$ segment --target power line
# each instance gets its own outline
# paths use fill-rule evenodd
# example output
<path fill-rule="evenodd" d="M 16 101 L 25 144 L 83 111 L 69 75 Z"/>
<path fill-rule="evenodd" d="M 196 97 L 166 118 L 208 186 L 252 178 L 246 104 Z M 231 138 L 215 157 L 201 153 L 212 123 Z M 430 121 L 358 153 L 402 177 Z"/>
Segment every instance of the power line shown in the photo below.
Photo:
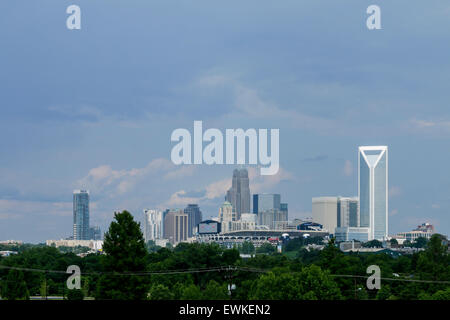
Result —
<path fill-rule="evenodd" d="M 380 277 L 380 280 L 393 281 L 415 282 L 424 283 L 429 283 L 446 284 L 450 284 L 450 281 L 430 280 L 413 279 L 395 278 L 388 278 Z M 334 277 L 338 277 L 357 278 L 365 278 L 365 279 L 369 278 L 369 276 L 349 275 L 334 275 L 330 274 L 330 276 Z"/>
<path fill-rule="evenodd" d="M 187 269 L 165 270 L 144 271 L 130 272 L 81 272 L 80 275 L 102 275 L 125 276 L 136 276 L 172 274 L 187 273 L 219 272 L 222 271 L 238 270 L 238 267 L 230 266 L 222 267 L 213 267 L 207 268 Z M 16 267 L 4 266 L 0 265 L 0 269 L 11 269 L 21 271 L 29 272 L 52 273 L 63 274 L 67 274 L 67 271 L 56 270 L 40 269 L 28 268 Z M 254 272 L 254 270 L 249 269 L 239 268 L 243 271 L 247 271 Z"/>
<path fill-rule="evenodd" d="M 192 269 L 159 270 L 149 271 L 125 272 L 83 272 L 79 275 L 100 275 L 123 276 L 142 276 L 157 275 L 180 274 L 188 273 L 189 274 L 196 273 L 238 271 L 258 273 L 266 273 L 272 271 L 267 269 L 260 269 L 247 267 L 233 266 L 223 266 L 219 267 L 200 268 Z M 6 266 L 0 265 L 0 269 L 11 269 L 20 271 L 31 272 L 69 274 L 66 271 L 41 269 L 27 268 Z M 423 283 L 450 284 L 450 281 L 412 279 L 396 278 L 387 278 L 383 277 L 379 280 L 413 282 Z M 370 276 L 338 274 L 328 274 L 332 277 L 353 278 L 359 278 L 366 279 Z"/>

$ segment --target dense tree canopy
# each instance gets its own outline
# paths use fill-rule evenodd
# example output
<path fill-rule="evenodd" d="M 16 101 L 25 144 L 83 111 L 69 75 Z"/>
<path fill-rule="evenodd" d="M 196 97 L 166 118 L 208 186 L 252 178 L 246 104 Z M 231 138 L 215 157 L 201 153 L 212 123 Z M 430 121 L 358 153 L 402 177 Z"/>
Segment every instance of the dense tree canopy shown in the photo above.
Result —
<path fill-rule="evenodd" d="M 173 248 L 155 248 L 152 243 L 145 245 L 139 226 L 128 212 L 117 213 L 105 237 L 104 254 L 90 254 L 82 258 L 71 252 L 62 252 L 55 247 L 28 246 L 15 255 L 0 259 L 0 266 L 65 271 L 69 265 L 79 265 L 82 272 L 82 290 L 68 290 L 66 286 L 67 273 L 47 273 L 0 268 L 0 286 L 3 299 L 26 299 L 31 295 L 49 294 L 74 299 L 85 297 L 94 297 L 98 299 L 149 299 L 156 300 L 179 299 L 229 299 L 228 285 L 233 283 L 232 299 L 369 299 L 390 300 L 397 299 L 433 299 L 438 300 L 449 299 L 450 286 L 442 281 L 450 280 L 450 257 L 440 235 L 435 235 L 427 242 L 424 250 L 399 256 L 386 253 L 342 253 L 332 239 L 322 250 L 306 249 L 307 239 L 293 240 L 293 245 L 285 244 L 283 253 L 278 253 L 273 245 L 267 244 L 250 258 L 241 258 L 238 252 L 243 248 L 227 249 L 216 244 L 182 243 Z M 367 268 L 370 264 L 380 266 L 382 276 L 381 289 L 368 290 L 366 286 Z M 123 273 L 151 271 L 151 275 L 131 276 Z M 421 282 L 401 281 L 412 279 L 433 282 Z M 190 272 L 190 270 L 207 270 L 204 272 Z"/>
<path fill-rule="evenodd" d="M 24 300 L 29 299 L 29 293 L 26 284 L 24 280 L 24 276 L 22 272 L 17 270 L 11 269 L 8 273 L 8 275 L 5 281 L 3 281 L 2 293 L 1 294 L 2 298 L 9 300 Z"/>

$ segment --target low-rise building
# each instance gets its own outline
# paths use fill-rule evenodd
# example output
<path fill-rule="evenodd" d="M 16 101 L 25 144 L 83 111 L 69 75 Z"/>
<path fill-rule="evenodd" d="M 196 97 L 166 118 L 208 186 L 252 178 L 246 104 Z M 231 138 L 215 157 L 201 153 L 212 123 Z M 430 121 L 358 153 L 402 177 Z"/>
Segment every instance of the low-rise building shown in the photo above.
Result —
<path fill-rule="evenodd" d="M 2 240 L 4 241 L 0 241 L 0 245 L 22 245 L 23 243 L 23 241 L 17 240 Z"/>
<path fill-rule="evenodd" d="M 352 240 L 353 241 L 349 241 L 341 242 L 339 245 L 339 247 L 341 251 L 352 250 L 358 249 L 362 247 L 362 246 L 361 242 Z"/>
<path fill-rule="evenodd" d="M 80 246 L 83 247 L 87 247 L 93 250 L 101 251 L 102 250 L 103 242 L 102 240 L 66 240 L 62 239 L 60 240 L 46 240 L 46 245 L 48 246 L 63 247 L 76 247 Z"/>
<path fill-rule="evenodd" d="M 369 228 L 363 227 L 336 227 L 335 230 L 335 237 L 337 242 L 349 241 L 356 240 L 362 242 L 367 242 L 369 237 Z"/>
<path fill-rule="evenodd" d="M 417 228 L 412 230 L 413 231 L 405 232 L 401 232 L 399 233 L 395 236 L 392 237 L 398 240 L 397 241 L 402 243 L 406 240 L 413 242 L 417 239 L 422 237 L 428 239 L 430 239 L 433 234 L 435 233 L 434 228 L 434 226 L 428 223 L 422 223 L 424 224 L 418 226 Z"/>
<path fill-rule="evenodd" d="M 11 255 L 18 254 L 18 252 L 16 251 L 0 251 L 0 256 L 3 257 L 7 257 Z"/>

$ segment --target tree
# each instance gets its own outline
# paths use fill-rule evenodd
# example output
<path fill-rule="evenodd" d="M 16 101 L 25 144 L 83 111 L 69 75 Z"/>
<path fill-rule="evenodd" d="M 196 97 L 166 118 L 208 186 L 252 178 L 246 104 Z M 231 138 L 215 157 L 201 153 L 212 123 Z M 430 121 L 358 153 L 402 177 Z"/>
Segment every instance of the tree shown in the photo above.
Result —
<path fill-rule="evenodd" d="M 330 300 L 341 299 L 341 293 L 335 282 L 330 277 L 328 273 L 323 271 L 318 266 L 312 265 L 311 266 L 303 268 L 301 272 L 295 273 L 275 273 L 271 271 L 261 276 L 252 288 L 250 295 L 250 299 L 277 300 Z"/>
<path fill-rule="evenodd" d="M 242 254 L 251 254 L 255 253 L 255 248 L 252 242 L 248 241 L 244 241 L 240 247 L 239 245 L 239 249 Z"/>
<path fill-rule="evenodd" d="M 364 286 L 361 286 L 361 285 L 356 288 L 356 292 L 355 295 L 357 300 L 368 300 L 368 295 L 367 291 Z"/>
<path fill-rule="evenodd" d="M 422 248 L 426 247 L 426 246 L 428 242 L 428 240 L 424 237 L 420 237 L 416 239 L 413 245 L 414 248 Z"/>
<path fill-rule="evenodd" d="M 427 244 L 426 253 L 429 258 L 433 261 L 437 263 L 442 262 L 444 257 L 446 256 L 447 248 L 447 247 L 442 244 L 442 236 L 439 234 L 435 234 L 431 236 L 430 240 Z"/>
<path fill-rule="evenodd" d="M 146 270 L 146 265 L 147 251 L 139 223 L 135 222 L 131 214 L 124 210 L 123 213 L 114 213 L 114 219 L 104 237 L 103 250 L 105 254 L 102 258 L 103 269 L 107 273 L 100 278 L 97 288 L 96 299 L 103 299 L 134 300 L 141 300 L 146 299 L 148 288 L 148 284 L 144 277 L 133 275 L 128 275 L 125 273 L 141 272 Z"/>
<path fill-rule="evenodd" d="M 86 277 L 82 280 L 84 280 L 82 290 L 83 296 L 85 297 L 89 296 L 89 278 Z"/>
<path fill-rule="evenodd" d="M 411 241 L 409 240 L 405 240 L 403 243 L 403 247 L 411 247 L 412 245 Z"/>
<path fill-rule="evenodd" d="M 224 300 L 228 298 L 227 286 L 226 284 L 222 285 L 221 285 L 212 279 L 211 281 L 209 281 L 203 293 L 203 296 L 205 300 Z"/>
<path fill-rule="evenodd" d="M 203 296 L 200 290 L 196 285 L 192 284 L 191 284 L 184 289 L 181 298 L 181 300 L 202 300 L 203 298 Z"/>
<path fill-rule="evenodd" d="M 9 300 L 29 300 L 29 292 L 26 285 L 22 271 L 11 269 L 8 273 L 6 280 L 2 289 L 2 298 Z"/>
<path fill-rule="evenodd" d="M 396 247 L 398 246 L 398 242 L 397 239 L 393 238 L 391 239 L 390 240 L 391 247 Z"/>
<path fill-rule="evenodd" d="M 157 245 L 156 245 L 155 241 L 151 240 L 150 240 L 146 243 L 146 247 L 149 253 L 156 252 L 160 249 L 161 249 L 161 247 Z"/>
<path fill-rule="evenodd" d="M 444 290 L 440 290 L 434 293 L 431 297 L 432 300 L 450 300 L 450 287 L 448 287 L 448 288 Z"/>
<path fill-rule="evenodd" d="M 272 245 L 269 243 L 263 243 L 261 246 L 256 249 L 256 253 L 272 253 L 276 252 L 276 248 Z"/>
<path fill-rule="evenodd" d="M 381 290 L 378 290 L 376 297 L 377 300 L 387 300 L 391 295 L 391 290 L 389 285 L 383 284 L 380 289 Z"/>
<path fill-rule="evenodd" d="M 363 247 L 370 248 L 381 248 L 383 247 L 382 243 L 378 240 L 375 239 L 364 243 L 363 246 Z"/>
<path fill-rule="evenodd" d="M 149 292 L 148 297 L 150 300 L 169 300 L 173 299 L 173 295 L 170 289 L 167 287 L 161 284 L 157 284 L 152 286 Z"/>
<path fill-rule="evenodd" d="M 72 290 L 68 290 L 67 297 L 68 300 L 82 300 L 84 299 L 84 295 L 83 290 L 77 289 L 70 289 Z"/>
<path fill-rule="evenodd" d="M 336 266 L 339 266 L 343 258 L 343 253 L 337 247 L 335 243 L 335 238 L 331 238 L 327 245 L 320 253 L 320 258 L 319 265 L 324 269 L 329 269 L 333 272 L 335 272 L 337 268 Z"/>
<path fill-rule="evenodd" d="M 228 265 L 233 265 L 240 259 L 240 255 L 238 250 L 236 249 L 227 249 L 229 250 L 225 250 L 222 255 L 223 262 Z"/>
<path fill-rule="evenodd" d="M 286 244 L 284 247 L 284 251 L 288 252 L 291 251 L 296 251 L 301 249 L 304 245 L 304 238 L 300 237 L 298 238 L 290 239 Z"/>
<path fill-rule="evenodd" d="M 324 271 L 319 267 L 315 265 L 311 265 L 304 268 L 299 274 L 300 287 L 305 299 L 308 297 L 313 298 L 320 300 L 337 300 L 341 299 L 341 293 L 336 283 L 329 275 L 329 271 Z"/>
<path fill-rule="evenodd" d="M 48 296 L 48 287 L 46 278 L 44 276 L 42 283 L 41 282 L 40 293 L 41 297 L 43 298 Z"/>

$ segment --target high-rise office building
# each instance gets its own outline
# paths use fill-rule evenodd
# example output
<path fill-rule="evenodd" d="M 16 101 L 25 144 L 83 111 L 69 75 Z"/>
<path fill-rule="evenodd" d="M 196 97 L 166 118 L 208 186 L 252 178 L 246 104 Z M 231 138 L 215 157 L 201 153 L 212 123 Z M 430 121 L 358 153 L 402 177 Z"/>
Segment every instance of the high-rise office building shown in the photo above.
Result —
<path fill-rule="evenodd" d="M 73 240 L 89 240 L 90 236 L 89 219 L 89 191 L 83 190 L 75 190 L 73 193 Z"/>
<path fill-rule="evenodd" d="M 278 229 L 283 229 L 287 227 L 288 221 L 288 207 L 287 203 L 281 203 L 281 198 L 280 194 L 253 194 L 253 213 L 258 215 L 258 224 L 267 226 L 268 228 L 273 230 Z"/>
<path fill-rule="evenodd" d="M 256 230 L 257 222 L 257 215 L 252 213 L 244 213 L 241 215 L 241 219 L 236 221 L 232 221 L 231 223 L 227 223 L 227 228 L 229 228 L 228 231 L 231 231 Z"/>
<path fill-rule="evenodd" d="M 175 210 L 169 210 L 164 219 L 164 234 L 166 239 L 168 239 L 171 244 L 174 245 L 178 244 L 180 242 L 186 241 L 188 236 L 188 215 L 184 213 L 180 208 Z"/>
<path fill-rule="evenodd" d="M 280 203 L 280 209 L 276 217 L 275 218 L 275 222 L 274 229 L 287 229 L 289 224 L 288 217 L 288 204 L 286 203 Z"/>
<path fill-rule="evenodd" d="M 94 226 L 89 228 L 89 232 L 90 236 L 89 235 L 89 240 L 102 240 L 102 236 L 100 227 L 96 226 Z"/>
<path fill-rule="evenodd" d="M 256 213 L 272 210 L 280 210 L 281 204 L 281 198 L 280 194 L 254 194 L 253 197 L 253 213 L 258 214 Z"/>
<path fill-rule="evenodd" d="M 163 214 L 160 210 L 144 209 L 145 222 L 144 225 L 144 238 L 146 243 L 151 240 L 154 241 L 157 239 L 163 239 Z"/>
<path fill-rule="evenodd" d="M 336 227 L 359 227 L 359 220 L 358 197 L 339 197 L 317 197 L 312 199 L 312 211 L 313 221 L 323 225 L 323 228 L 328 230 L 329 233 L 334 233 Z"/>
<path fill-rule="evenodd" d="M 273 230 L 275 229 L 276 222 L 278 210 L 274 209 L 269 210 L 258 212 L 257 219 L 258 226 L 266 226 L 268 229 Z"/>
<path fill-rule="evenodd" d="M 360 227 L 365 227 L 369 228 L 369 233 L 368 240 L 386 240 L 388 235 L 388 150 L 387 146 L 360 146 L 358 154 L 358 190 L 360 205 Z"/>
<path fill-rule="evenodd" d="M 233 171 L 232 186 L 228 191 L 226 195 L 225 200 L 231 203 L 233 210 L 236 214 L 236 219 L 239 220 L 242 213 L 250 213 L 250 197 L 249 180 L 248 173 L 247 169 L 236 169 Z"/>
<path fill-rule="evenodd" d="M 326 229 L 330 233 L 334 233 L 335 228 L 338 226 L 338 197 L 313 197 L 312 200 L 312 215 L 313 221 L 322 225 L 324 229 Z"/>
<path fill-rule="evenodd" d="M 231 231 L 232 222 L 238 220 L 237 218 L 236 220 L 236 214 L 233 210 L 233 208 L 230 202 L 226 201 L 225 201 L 219 209 L 219 214 L 218 218 L 222 228 L 222 232 L 226 232 Z"/>
<path fill-rule="evenodd" d="M 280 203 L 280 210 L 282 213 L 286 218 L 287 221 L 288 219 L 288 204 L 286 203 Z"/>
<path fill-rule="evenodd" d="M 338 208 L 337 227 L 359 227 L 359 218 L 358 201 L 358 197 L 338 197 Z"/>
<path fill-rule="evenodd" d="M 188 237 L 192 237 L 195 234 L 197 225 L 202 221 L 202 213 L 200 210 L 199 206 L 196 204 L 188 204 L 188 205 L 184 210 L 184 214 L 185 212 L 188 216 Z"/>

